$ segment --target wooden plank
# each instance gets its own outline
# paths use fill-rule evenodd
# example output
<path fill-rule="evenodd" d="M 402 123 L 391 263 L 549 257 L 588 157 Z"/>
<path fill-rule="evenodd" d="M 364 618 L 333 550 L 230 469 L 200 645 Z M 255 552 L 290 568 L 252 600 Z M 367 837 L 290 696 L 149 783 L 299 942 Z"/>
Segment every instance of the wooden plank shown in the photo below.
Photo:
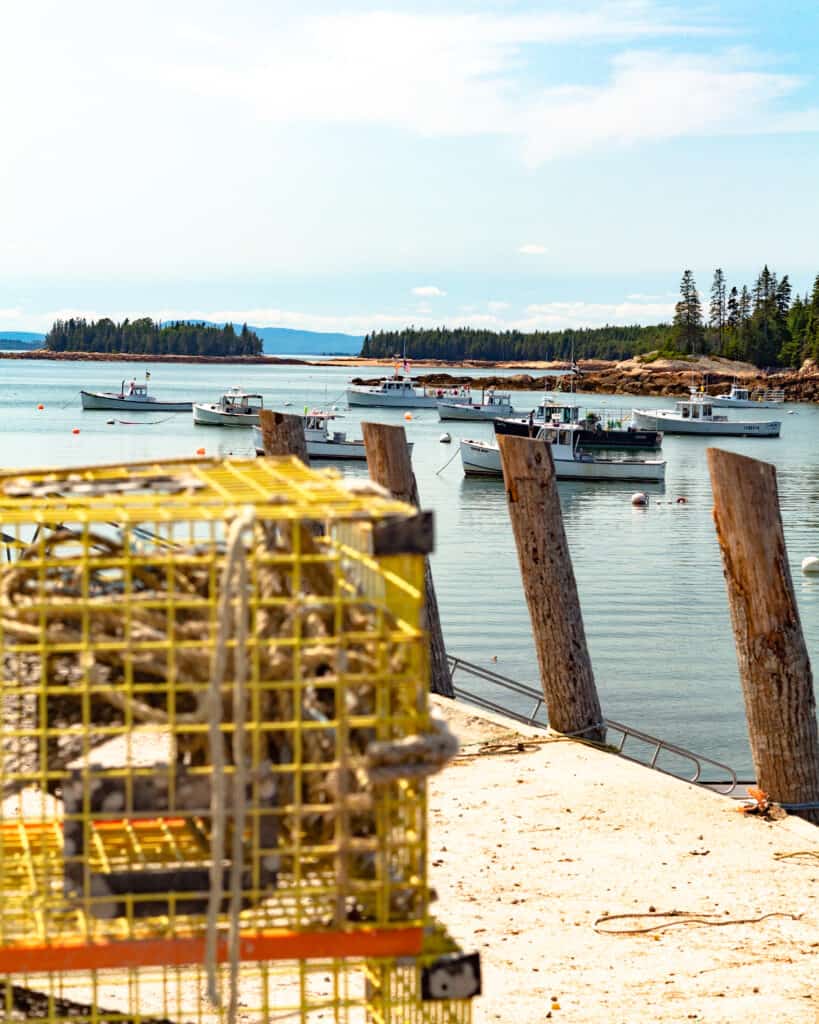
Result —
<path fill-rule="evenodd" d="M 711 447 L 707 452 L 714 500 L 714 519 L 722 557 L 757 784 L 773 801 L 791 804 L 819 803 L 819 740 L 812 672 L 792 583 L 780 513 L 775 468 L 770 464 Z M 819 825 L 819 808 L 793 812 Z"/>
<path fill-rule="evenodd" d="M 586 640 L 576 583 L 564 528 L 550 446 L 543 441 L 512 435 L 498 435 L 509 511 L 516 543 L 524 590 L 528 606 L 550 726 L 557 731 L 603 742 L 605 738 L 602 714 Z"/>
<path fill-rule="evenodd" d="M 260 419 L 265 456 L 294 455 L 309 466 L 309 459 L 304 432 L 304 421 L 301 416 L 269 410 L 260 410 Z"/>
<path fill-rule="evenodd" d="M 370 478 L 389 491 L 396 498 L 419 507 L 419 496 L 403 426 L 364 422 L 362 427 Z M 425 615 L 430 651 L 430 692 L 449 697 L 455 697 L 448 665 L 436 594 L 428 557 L 425 562 Z"/>

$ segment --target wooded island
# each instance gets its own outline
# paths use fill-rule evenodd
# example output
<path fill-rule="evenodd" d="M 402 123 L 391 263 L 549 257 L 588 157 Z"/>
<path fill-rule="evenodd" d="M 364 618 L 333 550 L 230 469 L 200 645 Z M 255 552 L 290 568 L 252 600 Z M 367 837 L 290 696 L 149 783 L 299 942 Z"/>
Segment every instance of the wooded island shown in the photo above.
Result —
<path fill-rule="evenodd" d="M 244 324 L 238 334 L 231 323 L 223 327 L 182 321 L 163 324 L 146 317 L 131 321 L 127 319 L 118 324 L 108 318 L 92 321 L 76 318 L 55 322 L 44 341 L 44 348 L 54 352 L 72 352 L 126 353 L 141 355 L 222 356 L 258 356 L 262 354 L 262 340 Z"/>
<path fill-rule="evenodd" d="M 729 287 L 722 269 L 714 271 L 707 322 L 692 271 L 685 270 L 672 323 L 652 326 L 633 325 L 531 332 L 459 328 L 409 328 L 399 331 L 376 331 L 365 336 L 361 357 L 388 358 L 405 352 L 413 359 L 512 361 L 550 361 L 576 359 L 624 360 L 636 355 L 655 351 L 670 357 L 712 355 L 748 362 L 762 368 L 799 367 L 807 359 L 819 360 L 819 274 L 815 279 L 811 295 L 793 297 L 788 274 L 780 278 L 765 265 L 750 290 L 747 285 Z"/>

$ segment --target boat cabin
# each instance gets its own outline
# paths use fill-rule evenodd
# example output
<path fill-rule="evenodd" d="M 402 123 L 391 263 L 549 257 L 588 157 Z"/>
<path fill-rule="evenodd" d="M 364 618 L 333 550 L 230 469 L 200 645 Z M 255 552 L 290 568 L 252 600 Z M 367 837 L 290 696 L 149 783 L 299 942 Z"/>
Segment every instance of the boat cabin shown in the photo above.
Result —
<path fill-rule="evenodd" d="M 534 418 L 547 424 L 565 424 L 569 425 L 579 423 L 579 416 L 580 408 L 575 405 L 562 405 L 546 402 L 542 402 L 536 411 Z"/>
<path fill-rule="evenodd" d="M 402 395 L 409 393 L 414 394 L 414 388 L 411 377 L 401 376 L 396 376 L 383 379 L 377 390 L 384 393 Z"/>
<path fill-rule="evenodd" d="M 750 392 L 748 388 L 741 387 L 735 384 L 732 384 L 729 394 L 727 397 L 733 400 L 739 400 L 746 401 L 750 400 Z"/>
<path fill-rule="evenodd" d="M 137 383 L 134 379 L 126 384 L 124 379 L 121 383 L 120 397 L 136 399 L 144 401 L 149 400 L 147 383 Z"/>
<path fill-rule="evenodd" d="M 679 401 L 675 403 L 677 413 L 684 419 L 696 420 L 713 419 L 713 412 L 711 403 L 701 397 L 692 397 L 691 399 Z"/>
<path fill-rule="evenodd" d="M 224 412 L 232 414 L 240 414 L 244 415 L 258 413 L 263 407 L 263 395 L 246 393 L 238 389 L 232 389 L 223 395 L 220 403 Z"/>
<path fill-rule="evenodd" d="M 505 407 L 511 404 L 511 393 L 497 392 L 493 389 L 489 389 L 485 393 L 482 404 L 488 407 L 497 406 L 501 406 Z"/>
<path fill-rule="evenodd" d="M 346 432 L 338 431 L 330 431 L 329 426 L 329 421 L 336 418 L 334 413 L 321 410 L 312 410 L 303 416 L 305 437 L 308 441 L 332 441 L 336 443 L 342 443 L 346 441 Z"/>
<path fill-rule="evenodd" d="M 557 424 L 543 427 L 538 430 L 537 439 L 545 441 L 554 446 L 564 446 L 572 450 L 574 446 L 576 431 L 567 427 L 562 427 Z"/>

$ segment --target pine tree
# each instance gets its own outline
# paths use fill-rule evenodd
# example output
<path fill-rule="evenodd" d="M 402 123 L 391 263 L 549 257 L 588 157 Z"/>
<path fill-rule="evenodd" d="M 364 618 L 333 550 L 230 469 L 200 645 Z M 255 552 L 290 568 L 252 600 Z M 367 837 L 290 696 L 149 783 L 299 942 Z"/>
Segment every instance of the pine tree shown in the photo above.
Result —
<path fill-rule="evenodd" d="M 774 298 L 777 317 L 786 322 L 791 303 L 792 289 L 790 284 L 788 275 L 785 275 L 779 283 L 775 291 Z"/>
<path fill-rule="evenodd" d="M 737 288 L 734 285 L 731 289 L 727 299 L 727 315 L 726 322 L 728 327 L 735 331 L 739 325 L 740 320 L 739 315 L 739 301 Z"/>
<path fill-rule="evenodd" d="M 718 345 L 718 353 L 723 351 L 723 334 L 727 316 L 726 305 L 726 286 L 725 275 L 720 267 L 715 270 L 711 291 L 710 314 L 709 326 L 716 332 Z"/>
<path fill-rule="evenodd" d="M 739 325 L 741 326 L 747 323 L 751 315 L 751 296 L 746 285 L 743 285 L 740 295 L 738 307 Z"/>
<path fill-rule="evenodd" d="M 685 269 L 680 286 L 681 300 L 676 304 L 673 325 L 674 338 L 681 351 L 694 354 L 695 349 L 700 348 L 703 337 L 703 326 L 702 309 L 693 274 L 690 269 Z"/>

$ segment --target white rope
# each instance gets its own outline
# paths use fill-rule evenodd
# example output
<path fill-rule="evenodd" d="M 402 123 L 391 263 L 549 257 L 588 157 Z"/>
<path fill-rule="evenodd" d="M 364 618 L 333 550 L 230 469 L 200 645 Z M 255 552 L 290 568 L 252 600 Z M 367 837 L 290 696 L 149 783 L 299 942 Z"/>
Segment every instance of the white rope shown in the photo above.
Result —
<path fill-rule="evenodd" d="M 422 778 L 440 771 L 458 752 L 458 739 L 450 730 L 446 722 L 439 719 L 431 719 L 432 733 L 409 736 L 396 741 L 374 741 L 368 745 L 366 755 L 366 767 L 369 780 L 373 785 L 384 785 L 402 778 Z"/>
<path fill-rule="evenodd" d="M 248 597 L 247 572 L 242 534 L 255 522 L 255 511 L 250 507 L 234 520 L 228 532 L 225 564 L 221 578 L 216 647 L 208 695 L 208 734 L 212 768 L 211 809 L 211 860 L 205 955 L 208 996 L 214 1006 L 221 1006 L 218 982 L 218 918 L 223 896 L 224 851 L 227 816 L 225 776 L 225 748 L 222 733 L 222 693 L 227 657 L 227 640 L 231 625 L 234 575 L 238 574 L 238 601 L 233 624 L 235 628 L 233 711 L 234 721 L 234 784 L 233 788 L 234 824 L 231 859 L 228 950 L 229 970 L 229 995 L 227 1024 L 234 1024 L 238 1003 L 239 919 L 241 909 L 243 854 L 242 844 L 246 813 L 246 763 L 244 753 L 246 707 L 246 643 L 248 627 Z"/>

